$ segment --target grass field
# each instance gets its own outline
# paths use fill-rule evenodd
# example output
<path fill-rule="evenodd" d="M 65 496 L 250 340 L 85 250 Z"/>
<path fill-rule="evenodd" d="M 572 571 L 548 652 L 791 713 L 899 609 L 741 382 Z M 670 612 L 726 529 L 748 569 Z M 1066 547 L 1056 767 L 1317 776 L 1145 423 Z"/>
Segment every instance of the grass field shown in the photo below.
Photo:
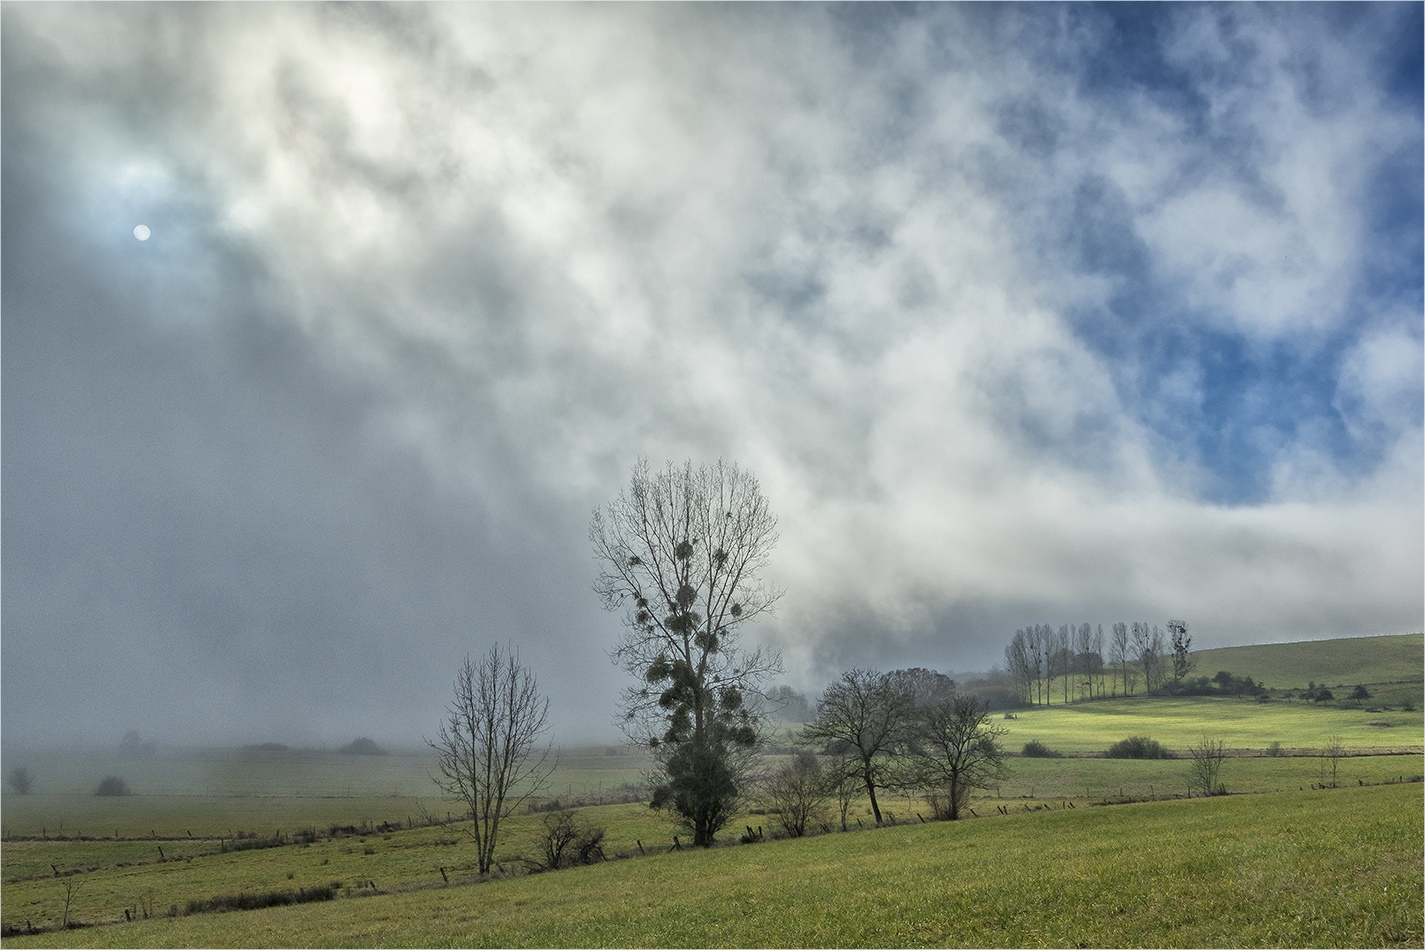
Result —
<path fill-rule="evenodd" d="M 688 851 L 470 886 L 453 886 L 246 912 L 198 915 L 7 939 L 6 945 L 27 946 L 1108 946 L 1419 946 L 1422 940 L 1422 785 L 1416 784 L 1035 812 L 994 819 L 917 825 L 699 852 Z"/>
<path fill-rule="evenodd" d="M 1009 751 L 1018 751 L 1025 743 L 1036 739 L 1055 751 L 1104 751 L 1111 743 L 1136 734 L 1153 738 L 1169 749 L 1186 750 L 1206 732 L 1224 741 L 1229 748 L 1265 750 L 1274 741 L 1289 749 L 1319 749 L 1331 735 L 1340 736 L 1349 747 L 1421 747 L 1425 716 L 1422 710 L 1381 712 L 1283 701 L 1264 703 L 1227 697 L 1138 697 L 1035 708 L 1015 713 L 1015 720 L 995 719 L 1009 730 L 1002 743 Z"/>
<path fill-rule="evenodd" d="M 1257 645 L 1205 650 L 1192 654 L 1197 663 L 1194 675 L 1212 676 L 1219 670 L 1250 676 L 1272 689 L 1303 689 L 1312 681 L 1333 688 L 1361 684 L 1420 683 L 1425 662 L 1425 633 Z M 1420 702 L 1418 689 L 1415 704 Z"/>

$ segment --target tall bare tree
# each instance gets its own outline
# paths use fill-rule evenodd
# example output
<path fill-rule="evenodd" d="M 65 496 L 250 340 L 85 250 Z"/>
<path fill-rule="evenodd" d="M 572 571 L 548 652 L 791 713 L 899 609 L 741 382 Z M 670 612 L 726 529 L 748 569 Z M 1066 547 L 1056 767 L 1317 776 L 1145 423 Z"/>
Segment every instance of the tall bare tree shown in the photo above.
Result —
<path fill-rule="evenodd" d="M 1047 698 L 1044 683 L 1046 672 L 1046 657 L 1051 648 L 1052 628 L 1044 624 L 1035 624 L 1026 630 L 1030 667 L 1036 699 L 1039 704 L 1045 704 Z"/>
<path fill-rule="evenodd" d="M 1163 678 L 1162 664 L 1165 647 L 1161 629 L 1156 625 L 1150 625 L 1145 622 L 1134 622 L 1132 626 L 1133 652 L 1142 670 L 1146 690 L 1150 691 L 1160 687 Z"/>
<path fill-rule="evenodd" d="M 740 645 L 743 626 L 770 610 L 782 593 L 762 578 L 777 538 L 776 521 L 755 477 L 726 462 L 694 468 L 691 462 L 654 471 L 640 459 L 624 492 L 603 511 L 594 511 L 589 536 L 601 569 L 594 587 L 607 610 L 623 610 L 624 632 L 612 656 L 638 681 L 621 695 L 622 725 L 630 740 L 654 750 L 653 805 L 669 811 L 692 831 L 696 845 L 712 846 L 716 832 L 730 819 L 751 778 L 752 759 L 761 738 L 766 712 L 759 702 L 765 682 L 782 668 L 779 654 Z"/>
<path fill-rule="evenodd" d="M 1031 669 L 1026 631 L 1021 627 L 1015 633 L 1010 643 L 1005 650 L 1006 669 L 1009 674 L 1016 696 L 1022 701 L 1032 703 L 1033 699 Z"/>
<path fill-rule="evenodd" d="M 1124 694 L 1129 695 L 1128 680 L 1129 642 L 1128 624 L 1121 622 L 1112 624 L 1111 630 L 1110 651 L 1110 662 L 1115 665 L 1117 675 L 1116 680 L 1121 680 Z"/>
<path fill-rule="evenodd" d="M 947 691 L 919 706 L 909 748 L 907 769 L 913 783 L 927 791 L 927 799 L 933 802 L 939 817 L 957 820 L 972 790 L 987 787 L 1004 778 L 1007 772 L 999 740 L 1008 730 L 993 723 L 987 703 L 977 697 L 961 696 Z"/>
<path fill-rule="evenodd" d="M 1104 672 L 1103 653 L 1105 644 L 1104 633 L 1102 624 L 1097 624 L 1090 641 L 1089 650 L 1091 677 L 1097 676 L 1097 691 L 1100 698 L 1104 692 Z"/>
<path fill-rule="evenodd" d="M 894 786 L 894 754 L 904 740 L 915 713 L 915 693 L 905 679 L 879 672 L 854 669 L 845 673 L 839 681 L 828 686 L 818 703 L 818 717 L 801 731 L 803 741 L 820 746 L 828 755 L 836 757 L 857 777 L 868 796 L 876 822 L 882 822 L 876 791 Z"/>
<path fill-rule="evenodd" d="M 520 664 L 516 652 L 496 646 L 474 663 L 468 654 L 454 681 L 454 697 L 436 739 L 426 741 L 438 754 L 439 775 L 431 776 L 448 799 L 466 806 L 472 820 L 469 832 L 476 843 L 480 873 L 488 873 L 493 864 L 501 822 L 531 796 L 546 788 L 555 765 L 549 743 L 539 746 L 547 730 L 548 699 L 540 694 L 534 674 Z"/>
<path fill-rule="evenodd" d="M 1063 701 L 1066 706 L 1069 702 L 1069 696 L 1074 664 L 1073 640 L 1074 636 L 1074 625 L 1065 624 L 1060 626 L 1054 640 L 1056 661 L 1060 673 L 1063 679 L 1062 688 Z"/>

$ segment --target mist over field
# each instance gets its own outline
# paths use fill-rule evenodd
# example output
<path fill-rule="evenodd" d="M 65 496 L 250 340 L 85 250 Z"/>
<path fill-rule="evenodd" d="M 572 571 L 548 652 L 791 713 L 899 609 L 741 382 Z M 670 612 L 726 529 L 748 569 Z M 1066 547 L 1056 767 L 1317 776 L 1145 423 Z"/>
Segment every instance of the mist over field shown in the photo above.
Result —
<path fill-rule="evenodd" d="M 1425 440 L 1422 436 L 1422 13 L 1420 5 L 567 5 L 11 4 L 0 8 L 3 249 L 0 711 L 5 746 L 118 742 L 130 729 L 162 745 L 271 742 L 333 748 L 362 735 L 404 749 L 435 733 L 460 659 L 508 641 L 550 694 L 556 742 L 616 742 L 618 616 L 599 609 L 588 532 L 591 511 L 616 497 L 637 460 L 733 460 L 757 475 L 781 526 L 769 576 L 787 595 L 748 635 L 784 654 L 786 684 L 812 693 L 849 666 L 987 670 L 1024 624 L 1188 620 L 1196 648 L 1412 631 L 1425 628 Z"/>

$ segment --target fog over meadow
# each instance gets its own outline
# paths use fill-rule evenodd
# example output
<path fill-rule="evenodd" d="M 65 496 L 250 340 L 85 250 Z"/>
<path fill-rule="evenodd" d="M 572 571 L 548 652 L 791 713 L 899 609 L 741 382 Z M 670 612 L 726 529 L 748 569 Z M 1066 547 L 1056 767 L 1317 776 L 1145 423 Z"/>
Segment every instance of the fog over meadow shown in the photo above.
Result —
<path fill-rule="evenodd" d="M 588 529 L 591 511 L 616 496 L 637 460 L 735 461 L 758 476 L 781 526 L 771 577 L 787 594 L 748 635 L 783 652 L 786 684 L 811 693 L 851 666 L 987 670 L 1024 624 L 1187 619 L 1197 647 L 1415 631 L 1425 626 L 1425 441 L 1422 437 L 1422 11 L 1419 4 L 1212 5 L 9 4 L 0 9 L 3 116 L 3 598 L 0 602 L 0 717 L 5 745 L 118 741 L 130 729 L 162 744 L 412 742 L 436 731 L 460 659 L 511 642 L 550 694 L 557 742 L 615 742 L 617 616 L 599 609 Z"/>

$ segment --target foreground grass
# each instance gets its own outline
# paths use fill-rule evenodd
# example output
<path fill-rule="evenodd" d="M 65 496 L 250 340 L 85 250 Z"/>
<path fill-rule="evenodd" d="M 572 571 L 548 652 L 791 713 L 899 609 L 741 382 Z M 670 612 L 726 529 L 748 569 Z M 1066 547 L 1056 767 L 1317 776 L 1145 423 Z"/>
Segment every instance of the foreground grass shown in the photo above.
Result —
<path fill-rule="evenodd" d="M 688 851 L 497 882 L 256 911 L 174 918 L 5 940 L 15 946 L 1179 946 L 1419 946 L 1422 941 L 1422 785 L 1417 784 L 1045 811 L 986 820 L 908 826 L 701 852 Z"/>

